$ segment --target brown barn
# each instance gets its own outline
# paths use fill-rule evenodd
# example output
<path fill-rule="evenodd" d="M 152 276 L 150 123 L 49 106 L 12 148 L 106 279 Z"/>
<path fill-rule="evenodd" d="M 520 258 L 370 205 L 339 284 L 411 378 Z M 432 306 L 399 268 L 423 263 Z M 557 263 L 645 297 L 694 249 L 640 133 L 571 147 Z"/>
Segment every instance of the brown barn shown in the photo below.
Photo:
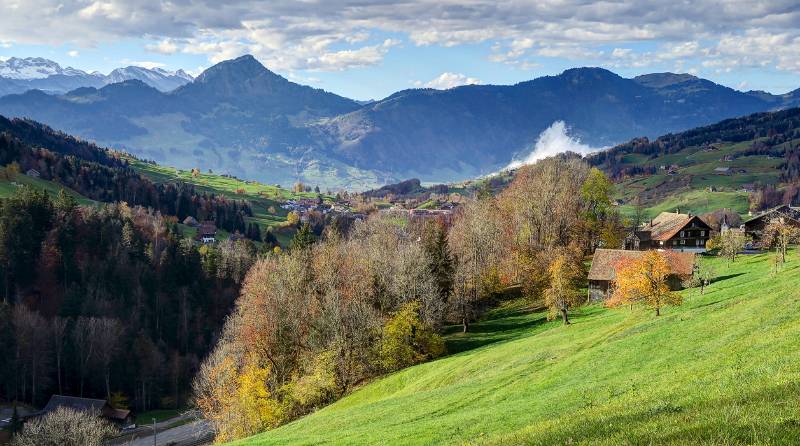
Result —
<path fill-rule="evenodd" d="M 132 423 L 133 418 L 130 410 L 113 408 L 106 399 L 95 399 L 58 395 L 52 395 L 46 406 L 40 411 L 31 416 L 44 416 L 60 407 L 69 408 L 78 411 L 85 411 L 99 414 L 100 416 L 120 425 L 124 426 Z"/>
<path fill-rule="evenodd" d="M 762 212 L 752 217 L 744 222 L 745 233 L 753 237 L 754 242 L 758 243 L 763 235 L 763 231 L 770 222 L 775 219 L 781 219 L 788 224 L 800 228 L 800 208 L 792 207 L 785 205 L 781 205 Z"/>
<path fill-rule="evenodd" d="M 624 260 L 636 260 L 645 253 L 640 251 L 605 249 L 597 249 L 594 254 L 590 270 L 588 275 L 589 287 L 588 291 L 589 299 L 594 301 L 606 299 L 612 294 L 617 269 Z M 672 273 L 669 279 L 670 288 L 674 290 L 681 289 L 683 280 L 692 276 L 694 271 L 695 254 L 690 252 L 663 251 L 670 265 Z"/>
<path fill-rule="evenodd" d="M 698 216 L 676 212 L 663 212 L 654 219 L 629 234 L 625 240 L 625 249 L 632 250 L 667 249 L 673 250 L 695 252 L 704 252 L 706 243 L 710 239 L 712 228 Z"/>

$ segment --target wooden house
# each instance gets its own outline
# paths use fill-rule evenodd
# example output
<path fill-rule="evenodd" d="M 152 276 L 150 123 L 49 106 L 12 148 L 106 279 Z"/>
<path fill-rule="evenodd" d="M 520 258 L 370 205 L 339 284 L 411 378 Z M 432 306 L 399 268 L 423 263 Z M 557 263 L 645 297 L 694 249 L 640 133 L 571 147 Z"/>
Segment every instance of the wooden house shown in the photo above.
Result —
<path fill-rule="evenodd" d="M 204 243 L 214 243 L 216 240 L 216 235 L 217 229 L 213 221 L 206 221 L 199 226 L 197 234 L 197 238 Z"/>
<path fill-rule="evenodd" d="M 706 242 L 710 239 L 712 228 L 699 217 L 689 214 L 663 212 L 654 219 L 633 231 L 626 237 L 624 247 L 628 250 L 667 249 L 674 250 L 696 252 L 705 252 Z"/>
<path fill-rule="evenodd" d="M 800 208 L 782 205 L 764 211 L 753 216 L 744 222 L 744 229 L 746 234 L 751 236 L 754 242 L 758 243 L 763 236 L 764 230 L 769 223 L 776 219 L 781 220 L 790 225 L 800 228 Z"/>
<path fill-rule="evenodd" d="M 124 409 L 114 409 L 106 399 L 96 399 L 59 395 L 52 395 L 46 406 L 40 411 L 31 415 L 31 417 L 44 416 L 54 411 L 60 407 L 63 407 L 82 412 L 89 412 L 97 414 L 102 417 L 121 426 L 127 426 L 133 422 L 133 418 L 130 410 Z"/>
<path fill-rule="evenodd" d="M 589 299 L 594 301 L 607 299 L 613 293 L 617 270 L 624 261 L 635 260 L 641 257 L 645 253 L 641 251 L 620 250 L 612 249 L 597 249 L 594 254 L 588 277 L 588 289 Z M 683 281 L 693 275 L 695 259 L 695 254 L 690 252 L 663 251 L 671 268 L 671 274 L 668 281 L 670 288 L 674 290 L 681 289 Z"/>

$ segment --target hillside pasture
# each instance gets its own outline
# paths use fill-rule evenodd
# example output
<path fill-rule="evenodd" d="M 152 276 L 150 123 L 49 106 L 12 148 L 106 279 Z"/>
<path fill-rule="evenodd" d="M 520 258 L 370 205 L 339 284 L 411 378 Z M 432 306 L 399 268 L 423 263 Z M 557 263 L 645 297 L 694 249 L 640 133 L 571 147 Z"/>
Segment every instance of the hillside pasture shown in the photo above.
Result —
<path fill-rule="evenodd" d="M 800 433 L 800 262 L 797 253 L 773 276 L 768 254 L 743 256 L 730 266 L 720 258 L 702 259 L 715 267 L 718 276 L 703 296 L 697 289 L 683 291 L 684 305 L 667 308 L 660 317 L 642 307 L 609 310 L 597 304 L 580 308 L 569 327 L 547 321 L 542 311 L 526 311 L 524 305 L 490 313 L 488 320 L 475 324 L 470 334 L 448 334 L 448 344 L 464 347 L 460 353 L 394 373 L 365 386 L 340 401 L 285 426 L 235 443 L 239 445 L 376 444 L 424 444 L 523 445 L 583 444 L 602 445 L 635 444 L 776 444 L 794 444 Z"/>

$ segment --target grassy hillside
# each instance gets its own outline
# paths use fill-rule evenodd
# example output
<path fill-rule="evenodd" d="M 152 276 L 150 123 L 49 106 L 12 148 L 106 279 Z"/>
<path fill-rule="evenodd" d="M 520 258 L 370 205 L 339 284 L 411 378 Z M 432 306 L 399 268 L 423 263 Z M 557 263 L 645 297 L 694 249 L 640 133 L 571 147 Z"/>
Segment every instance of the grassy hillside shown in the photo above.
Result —
<path fill-rule="evenodd" d="M 748 194 L 742 190 L 744 186 L 751 187 L 755 184 L 778 184 L 780 180 L 780 169 L 783 159 L 764 155 L 748 156 L 737 155 L 749 149 L 754 141 L 736 143 L 720 143 L 713 145 L 719 150 L 707 151 L 699 146 L 688 147 L 676 153 L 651 158 L 636 154 L 626 155 L 621 165 L 625 167 L 636 166 L 655 166 L 659 169 L 655 174 L 627 179 L 617 184 L 617 196 L 627 203 L 631 202 L 636 196 L 640 196 L 650 212 L 656 214 L 664 209 L 673 210 L 676 206 L 691 210 L 697 214 L 725 207 L 731 208 L 742 214 L 746 213 L 748 208 Z M 714 171 L 718 168 L 729 168 L 730 174 L 725 175 Z M 679 167 L 673 174 L 669 174 L 667 168 L 674 164 Z M 722 161 L 730 156 L 732 161 Z"/>
<path fill-rule="evenodd" d="M 344 444 L 736 444 L 792 444 L 800 435 L 800 290 L 799 255 L 793 252 L 790 262 L 775 276 L 771 276 L 768 255 L 745 256 L 729 267 L 720 259 L 710 259 L 719 276 L 702 297 L 696 290 L 684 291 L 684 306 L 667 309 L 660 318 L 642 308 L 609 310 L 595 304 L 582 309 L 569 327 L 546 321 L 542 312 L 527 312 L 517 302 L 495 312 L 468 335 L 450 334 L 449 345 L 462 352 L 433 362 L 409 368 L 372 383 L 336 403 L 284 427 L 235 443 L 239 445 Z"/>
<path fill-rule="evenodd" d="M 13 180 L 7 179 L 5 173 L 5 168 L 0 166 L 0 198 L 7 198 L 14 195 L 20 186 L 16 185 L 25 185 L 36 189 L 45 190 L 52 196 L 56 196 L 62 188 L 69 194 L 76 198 L 79 203 L 83 205 L 88 205 L 95 204 L 94 201 L 81 195 L 75 191 L 53 182 L 37 178 L 33 178 L 23 174 L 17 174 Z"/>
<path fill-rule="evenodd" d="M 247 223 L 252 222 L 260 224 L 264 230 L 270 227 L 277 226 L 286 221 L 288 211 L 281 209 L 280 205 L 290 199 L 309 198 L 316 198 L 318 194 L 311 192 L 296 193 L 287 189 L 272 185 L 268 185 L 252 181 L 244 181 L 239 179 L 211 173 L 201 173 L 195 177 L 189 171 L 143 162 L 130 157 L 129 161 L 134 169 L 157 183 L 164 182 L 179 181 L 195 185 L 197 191 L 212 193 L 250 202 L 255 216 L 247 219 Z M 282 244 L 288 243 L 288 235 L 280 233 L 274 233 Z M 323 199 L 331 201 L 332 197 L 323 195 Z"/>

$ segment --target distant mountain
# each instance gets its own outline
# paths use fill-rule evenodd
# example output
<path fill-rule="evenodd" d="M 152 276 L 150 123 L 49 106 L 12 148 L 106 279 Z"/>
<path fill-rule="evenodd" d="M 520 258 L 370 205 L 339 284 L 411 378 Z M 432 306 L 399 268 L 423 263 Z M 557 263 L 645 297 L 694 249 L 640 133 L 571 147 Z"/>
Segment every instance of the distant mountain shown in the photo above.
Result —
<path fill-rule="evenodd" d="M 98 88 L 108 84 L 122 82 L 128 80 L 139 80 L 155 88 L 167 92 L 190 82 L 194 79 L 182 70 L 171 72 L 160 68 L 148 69 L 141 67 L 131 66 L 114 70 L 107 76 L 97 72 L 90 73 L 70 67 L 63 68 L 56 62 L 42 58 L 20 58 L 12 57 L 0 63 L 0 96 L 23 93 L 29 90 L 37 89 L 49 94 L 63 94 L 75 89 L 83 87 L 91 87 Z"/>
<path fill-rule="evenodd" d="M 556 121 L 565 121 L 572 135 L 595 147 L 608 146 L 640 136 L 654 137 L 756 112 L 785 108 L 800 100 L 798 91 L 782 95 L 737 91 L 688 74 L 658 73 L 627 79 L 601 68 L 579 68 L 513 85 L 468 85 L 447 90 L 415 89 L 401 91 L 381 100 L 363 104 L 331 93 L 291 82 L 269 70 L 249 55 L 212 66 L 193 81 L 166 93 L 139 81 L 78 89 L 55 97 L 33 92 L 0 98 L 0 114 L 30 117 L 59 129 L 177 167 L 197 167 L 285 185 L 297 180 L 322 186 L 367 189 L 408 177 L 427 182 L 455 181 L 492 172 L 531 151 L 540 133 Z"/>
<path fill-rule="evenodd" d="M 183 70 L 179 70 L 175 72 L 168 71 L 157 67 L 152 69 L 148 69 L 136 66 L 127 66 L 129 67 L 115 69 L 104 79 L 106 84 L 123 82 L 127 80 L 138 80 L 143 82 L 150 86 L 162 91 L 170 91 L 193 81 L 193 78 Z"/>

